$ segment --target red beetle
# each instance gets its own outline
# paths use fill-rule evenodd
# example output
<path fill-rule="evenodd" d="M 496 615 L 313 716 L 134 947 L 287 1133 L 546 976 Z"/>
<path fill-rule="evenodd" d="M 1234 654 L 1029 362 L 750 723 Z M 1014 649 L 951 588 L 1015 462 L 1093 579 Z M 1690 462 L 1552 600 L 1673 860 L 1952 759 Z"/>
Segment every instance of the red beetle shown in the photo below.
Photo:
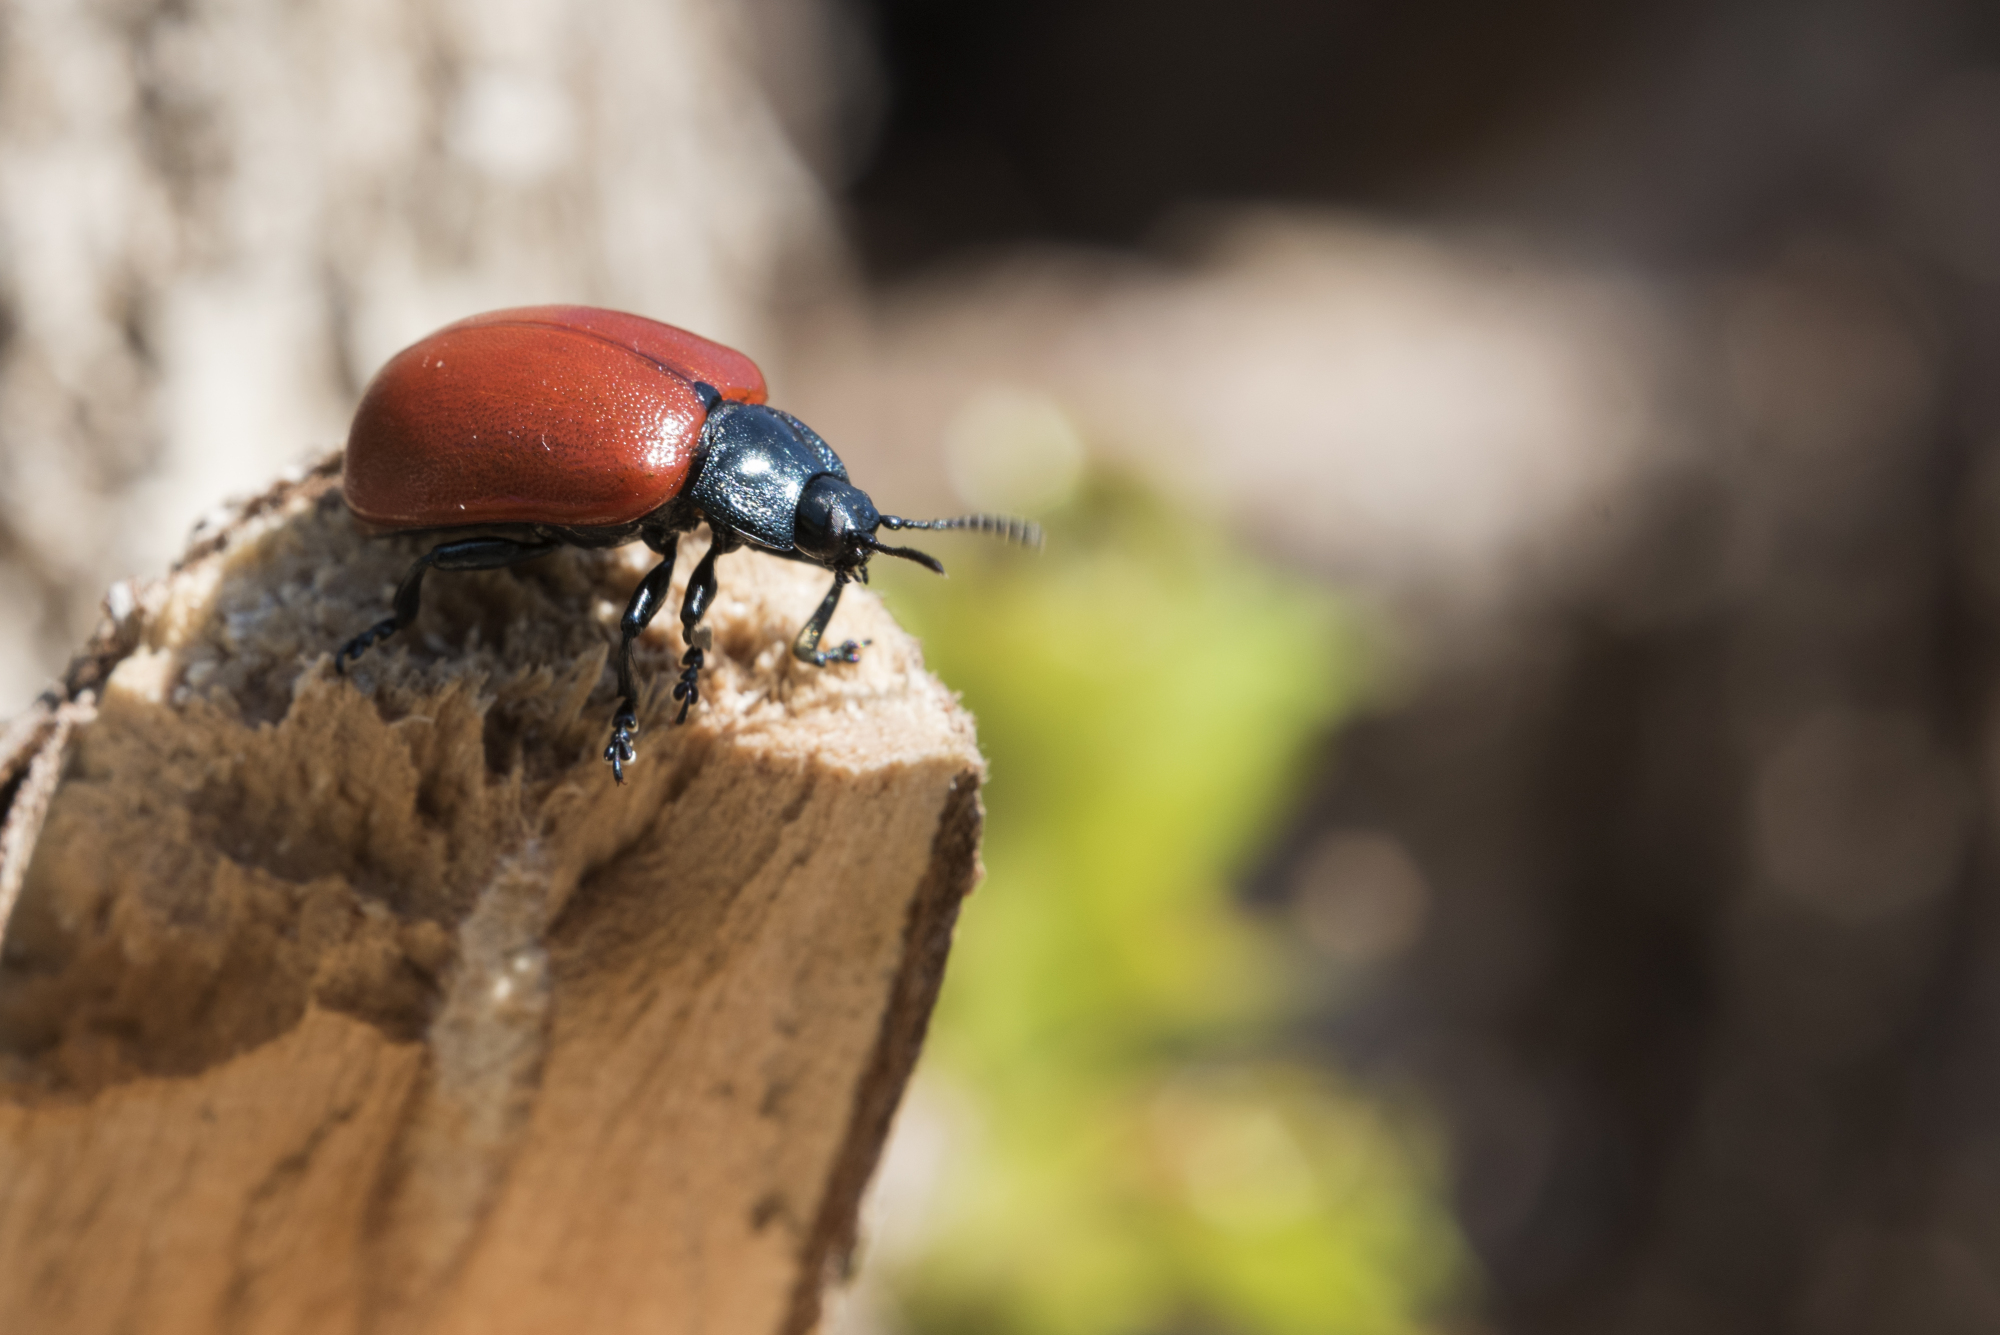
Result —
<path fill-rule="evenodd" d="M 370 382 L 349 432 L 343 489 L 349 508 L 365 522 L 390 531 L 435 533 L 441 541 L 414 563 L 395 593 L 393 615 L 352 639 L 335 656 L 336 669 L 417 618 L 425 571 L 493 569 L 531 560 L 564 545 L 607 548 L 640 538 L 663 558 L 635 588 L 622 619 L 616 671 L 620 701 L 605 754 L 619 783 L 633 751 L 638 695 L 631 664 L 632 645 L 657 613 L 671 579 L 678 535 L 706 522 L 713 541 L 689 580 L 680 615 L 687 648 L 674 692 L 682 722 L 696 698 L 706 636 L 696 628 L 716 594 L 715 558 L 747 544 L 833 570 L 833 586 L 793 642 L 794 656 L 816 666 L 857 661 L 860 645 L 818 648 L 846 582 L 863 580 L 872 554 L 898 556 L 943 571 L 925 552 L 879 543 L 876 530 L 971 528 L 1038 545 L 1039 530 L 1021 521 L 984 515 L 918 522 L 880 514 L 824 441 L 795 417 L 765 405 L 764 378 L 749 357 L 683 330 L 633 315 L 581 306 L 543 306 L 490 312 L 450 324 L 394 356 Z"/>

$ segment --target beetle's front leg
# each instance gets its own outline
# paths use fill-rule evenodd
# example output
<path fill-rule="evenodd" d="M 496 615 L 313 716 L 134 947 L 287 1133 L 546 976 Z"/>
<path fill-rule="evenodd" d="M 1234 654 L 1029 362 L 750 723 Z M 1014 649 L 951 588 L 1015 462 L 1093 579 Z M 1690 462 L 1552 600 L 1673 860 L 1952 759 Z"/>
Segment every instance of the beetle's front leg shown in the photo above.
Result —
<path fill-rule="evenodd" d="M 801 629 L 792 648 L 793 657 L 817 667 L 825 667 L 832 663 L 857 663 L 864 642 L 848 641 L 831 650 L 820 650 L 818 646 L 837 607 L 844 586 L 850 577 L 845 571 L 836 571 L 833 585 L 812 617 Z"/>

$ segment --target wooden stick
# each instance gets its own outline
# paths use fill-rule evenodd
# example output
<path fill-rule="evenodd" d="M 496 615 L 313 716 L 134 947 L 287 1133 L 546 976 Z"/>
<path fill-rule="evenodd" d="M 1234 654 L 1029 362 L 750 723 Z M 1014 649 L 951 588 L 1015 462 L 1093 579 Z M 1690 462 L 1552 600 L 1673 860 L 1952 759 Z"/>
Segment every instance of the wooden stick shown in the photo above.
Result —
<path fill-rule="evenodd" d="M 820 671 L 794 662 L 785 646 L 822 591 L 825 573 L 747 553 L 725 557 L 703 704 L 684 728 L 667 726 L 679 625 L 642 641 L 642 672 L 654 685 L 626 787 L 599 760 L 613 704 L 604 661 L 625 596 L 644 569 L 632 554 L 564 552 L 512 571 L 431 577 L 422 619 L 337 676 L 327 651 L 377 618 L 416 541 L 363 539 L 337 499 L 337 459 L 255 501 L 158 584 L 113 597 L 119 615 L 29 718 L 0 737 L 0 891 L 18 889 L 0 958 L 0 1304 L 8 1330 L 46 1332 L 806 1331 L 816 1322 L 821 1284 L 852 1248 L 856 1205 L 921 1042 L 960 899 L 976 880 L 982 770 L 969 721 L 876 602 L 849 592 L 839 633 L 872 642 L 859 665 Z"/>

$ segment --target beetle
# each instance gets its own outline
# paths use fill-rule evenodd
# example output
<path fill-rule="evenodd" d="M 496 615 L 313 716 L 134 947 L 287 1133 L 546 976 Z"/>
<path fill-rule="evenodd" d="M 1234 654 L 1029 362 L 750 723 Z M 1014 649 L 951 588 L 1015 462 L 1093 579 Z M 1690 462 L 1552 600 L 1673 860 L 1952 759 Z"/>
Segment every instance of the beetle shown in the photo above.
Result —
<path fill-rule="evenodd" d="M 1038 547 L 1039 528 L 1022 520 L 983 514 L 922 521 L 881 514 L 825 441 L 796 417 L 767 405 L 764 376 L 746 355 L 684 330 L 632 314 L 581 306 L 538 306 L 489 312 L 449 324 L 391 357 L 366 388 L 350 429 L 342 490 L 351 513 L 378 532 L 433 535 L 438 541 L 410 567 L 395 591 L 392 614 L 342 645 L 333 660 L 336 671 L 417 618 L 426 572 L 497 569 L 533 560 L 566 545 L 600 549 L 639 539 L 662 558 L 634 589 L 621 620 L 615 672 L 619 701 L 604 756 L 619 784 L 633 758 L 639 694 L 632 666 L 633 645 L 666 600 L 679 536 L 706 522 L 712 542 L 690 576 L 680 611 L 686 649 L 674 691 L 680 724 L 697 701 L 708 633 L 698 625 L 717 595 L 716 558 L 745 546 L 831 569 L 833 585 L 793 640 L 793 657 L 817 667 L 857 662 L 862 646 L 851 641 L 829 649 L 820 644 L 847 582 L 865 581 L 871 556 L 894 556 L 942 573 L 942 564 L 923 551 L 881 543 L 877 530 L 972 529 Z"/>

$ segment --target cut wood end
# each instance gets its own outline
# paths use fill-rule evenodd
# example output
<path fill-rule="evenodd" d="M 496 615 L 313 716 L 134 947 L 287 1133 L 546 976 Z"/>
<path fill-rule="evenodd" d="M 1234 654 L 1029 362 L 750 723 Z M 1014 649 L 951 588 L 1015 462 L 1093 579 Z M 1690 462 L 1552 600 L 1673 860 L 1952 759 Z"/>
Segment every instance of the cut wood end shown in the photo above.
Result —
<path fill-rule="evenodd" d="M 619 789 L 601 758 L 615 702 L 606 654 L 649 553 L 564 551 L 511 571 L 431 576 L 421 620 L 337 675 L 329 651 L 380 617 L 419 541 L 366 539 L 344 510 L 335 460 L 251 503 L 159 583 L 113 597 L 114 619 L 39 707 L 0 736 L 0 923 L 0 1182 L 0 1310 L 41 1314 L 47 1329 L 383 1328 L 803 1330 L 814 1319 L 821 1274 L 852 1241 L 854 1208 L 921 1040 L 959 899 L 975 880 L 980 763 L 970 722 L 872 595 L 849 590 L 832 633 L 870 643 L 858 664 L 821 670 L 790 657 L 790 638 L 826 590 L 826 572 L 747 552 L 723 557 L 701 704 L 684 727 L 670 727 L 680 627 L 664 614 L 641 643 L 641 753 Z M 107 1284 L 123 1253 L 148 1255 L 143 1282 Z M 175 1144 L 171 1166 L 148 1158 L 163 1133 Z M 170 1244 L 152 1236 L 163 1210 L 177 1219 Z"/>

